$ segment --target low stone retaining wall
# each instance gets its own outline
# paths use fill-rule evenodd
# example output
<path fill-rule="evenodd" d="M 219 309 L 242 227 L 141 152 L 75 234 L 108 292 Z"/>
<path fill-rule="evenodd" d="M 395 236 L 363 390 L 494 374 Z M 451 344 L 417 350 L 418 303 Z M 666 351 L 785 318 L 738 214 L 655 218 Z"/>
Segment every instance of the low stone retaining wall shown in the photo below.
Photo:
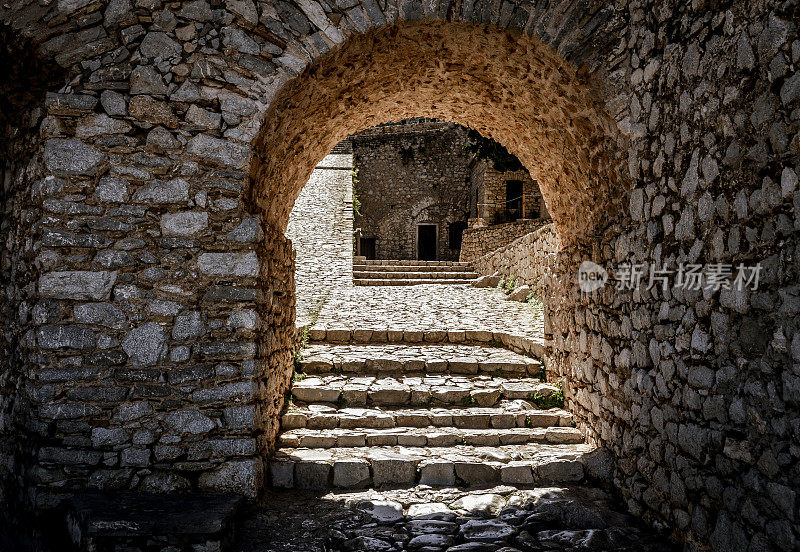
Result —
<path fill-rule="evenodd" d="M 477 228 L 471 228 L 464 231 L 459 261 L 464 262 L 470 262 L 489 254 L 497 249 L 507 245 L 518 238 L 530 233 L 548 223 L 548 220 L 535 219 L 537 220 L 524 220 Z"/>
<path fill-rule="evenodd" d="M 551 223 L 512 241 L 508 244 L 472 261 L 475 272 L 484 275 L 500 272 L 504 276 L 515 275 L 518 284 L 531 286 L 534 296 L 540 299 L 546 295 L 546 284 L 555 277 L 554 269 L 557 251 L 561 248 L 560 240 Z"/>

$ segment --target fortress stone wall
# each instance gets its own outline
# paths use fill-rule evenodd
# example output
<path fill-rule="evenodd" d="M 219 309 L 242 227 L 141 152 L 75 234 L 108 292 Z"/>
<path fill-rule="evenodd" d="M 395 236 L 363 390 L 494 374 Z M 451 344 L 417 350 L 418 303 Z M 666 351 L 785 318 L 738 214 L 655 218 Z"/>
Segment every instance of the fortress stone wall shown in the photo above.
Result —
<path fill-rule="evenodd" d="M 537 179 L 561 245 L 551 264 L 561 279 L 544 296 L 552 339 L 547 371 L 563 379 L 568 403 L 588 437 L 608 451 L 607 470 L 601 474 L 648 523 L 666 528 L 690 550 L 796 550 L 800 461 L 800 194 L 798 186 L 800 147 L 800 46 L 797 5 L 779 1 L 725 2 L 437 2 L 365 0 L 361 3 L 220 1 L 150 2 L 68 0 L 41 4 L 11 0 L 0 6 L 4 51 L 2 87 L 2 308 L 0 312 L 0 489 L 6 519 L 32 515 L 87 487 L 171 492 L 187 489 L 227 490 L 255 497 L 264 483 L 264 459 L 271 453 L 290 373 L 295 332 L 293 254 L 284 232 L 294 201 L 318 162 L 343 137 L 382 122 L 416 116 L 435 117 L 469 126 L 509 147 Z M 611 268 L 626 263 L 673 267 L 688 263 L 763 266 L 758 290 L 685 291 L 655 286 L 581 294 L 572 277 L 583 259 Z"/>

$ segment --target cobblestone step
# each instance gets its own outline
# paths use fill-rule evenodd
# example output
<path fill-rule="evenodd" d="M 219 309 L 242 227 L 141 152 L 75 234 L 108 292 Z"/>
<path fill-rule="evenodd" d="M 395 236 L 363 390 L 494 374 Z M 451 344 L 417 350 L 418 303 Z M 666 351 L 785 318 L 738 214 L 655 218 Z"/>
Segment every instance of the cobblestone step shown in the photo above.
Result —
<path fill-rule="evenodd" d="M 381 429 L 336 429 L 326 430 L 300 429 L 283 432 L 279 438 L 280 447 L 325 448 L 341 448 L 387 446 L 450 447 L 460 445 L 483 446 L 518 445 L 533 443 L 562 444 L 579 444 L 584 442 L 584 437 L 578 429 L 569 427 L 487 429 L 465 429 L 454 427 L 447 428 L 403 428 Z"/>
<path fill-rule="evenodd" d="M 541 374 L 543 366 L 538 360 L 512 352 L 500 347 L 485 347 L 469 345 L 399 345 L 395 344 L 351 345 L 313 344 L 303 351 L 303 357 L 299 364 L 300 371 L 307 374 L 322 374 L 334 372 L 351 373 L 361 373 L 368 371 L 379 373 L 442 373 L 461 374 L 524 375 L 537 376 Z"/>
<path fill-rule="evenodd" d="M 544 358 L 544 338 L 540 335 L 519 335 L 483 329 L 430 329 L 424 328 L 412 329 L 393 324 L 383 325 L 376 323 L 354 323 L 354 327 L 347 327 L 340 324 L 330 325 L 318 321 L 308 329 L 309 340 L 315 343 L 342 344 L 385 344 L 400 343 L 414 345 L 425 343 L 430 344 L 442 344 L 501 345 L 515 352 L 539 358 Z"/>
<path fill-rule="evenodd" d="M 406 273 L 411 272 L 434 273 L 444 272 L 447 273 L 473 273 L 471 265 L 439 265 L 417 264 L 407 264 L 403 265 L 395 264 L 387 264 L 383 265 L 354 262 L 353 267 L 354 271 L 384 272 L 397 272 Z"/>
<path fill-rule="evenodd" d="M 426 485 L 435 486 L 476 486 L 503 483 L 519 485 L 572 484 L 581 482 L 584 478 L 584 466 L 581 460 L 584 454 L 591 452 L 592 447 L 584 444 L 528 444 L 491 447 L 481 447 L 464 445 L 449 447 L 397 447 L 385 446 L 329 449 L 285 448 L 278 451 L 270 464 L 270 481 L 272 486 L 282 488 L 325 489 L 332 487 L 349 488 Z"/>
<path fill-rule="evenodd" d="M 304 403 L 325 403 L 352 406 L 402 406 L 409 405 L 422 406 L 452 405 L 489 407 L 498 404 L 501 400 L 545 398 L 558 391 L 558 387 L 533 378 L 496 378 L 485 376 L 426 375 L 421 377 L 403 376 L 397 378 L 374 376 L 318 375 L 293 382 L 292 395 L 295 400 Z"/>
<path fill-rule="evenodd" d="M 573 423 L 572 415 L 567 411 L 555 408 L 544 410 L 534 409 L 526 400 L 502 401 L 499 407 L 491 408 L 474 407 L 464 408 L 382 409 L 348 408 L 339 408 L 323 405 L 310 405 L 306 407 L 293 406 L 282 418 L 281 425 L 284 431 L 304 428 L 313 429 L 364 429 L 410 427 L 422 428 L 429 427 L 453 427 L 467 429 L 481 429 L 496 428 L 500 429 L 521 428 L 570 427 Z"/>
<path fill-rule="evenodd" d="M 360 286 L 409 286 L 435 284 L 448 285 L 466 285 L 471 283 L 473 279 L 455 279 L 451 278 L 443 279 L 432 279 L 428 278 L 422 279 L 373 279 L 375 278 L 368 279 L 354 278 L 353 285 Z"/>
<path fill-rule="evenodd" d="M 409 266 L 432 267 L 471 267 L 471 264 L 466 262 L 452 261 L 433 261 L 411 260 L 396 260 L 371 259 L 369 260 L 358 261 L 356 264 L 374 267 L 375 266 Z"/>
<path fill-rule="evenodd" d="M 354 270 L 354 279 L 365 280 L 381 280 L 385 279 L 400 280 L 466 280 L 478 278 L 478 274 L 473 272 L 463 271 L 458 272 L 446 271 L 390 271 Z"/>

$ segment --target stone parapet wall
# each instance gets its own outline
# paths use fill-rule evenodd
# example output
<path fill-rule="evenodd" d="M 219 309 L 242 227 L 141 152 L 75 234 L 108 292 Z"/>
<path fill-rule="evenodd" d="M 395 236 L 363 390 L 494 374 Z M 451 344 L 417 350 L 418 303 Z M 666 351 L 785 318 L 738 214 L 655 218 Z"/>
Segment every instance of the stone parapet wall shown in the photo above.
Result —
<path fill-rule="evenodd" d="M 518 238 L 535 230 L 549 223 L 547 220 L 522 220 L 513 222 L 476 228 L 470 228 L 464 231 L 459 261 L 464 262 L 472 262 L 512 242 Z"/>

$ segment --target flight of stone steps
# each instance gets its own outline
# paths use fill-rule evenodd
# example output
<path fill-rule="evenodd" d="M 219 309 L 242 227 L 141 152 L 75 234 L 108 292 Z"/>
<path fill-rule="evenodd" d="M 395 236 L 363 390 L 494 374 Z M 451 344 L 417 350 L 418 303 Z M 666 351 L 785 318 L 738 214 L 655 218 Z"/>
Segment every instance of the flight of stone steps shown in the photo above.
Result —
<path fill-rule="evenodd" d="M 427 485 L 436 486 L 472 486 L 498 484 L 534 485 L 578 483 L 585 477 L 581 456 L 591 450 L 563 407 L 558 387 L 539 380 L 543 368 L 538 361 L 497 347 L 445 344 L 423 345 L 382 344 L 372 345 L 317 343 L 305 350 L 293 383 L 291 404 L 283 416 L 277 451 L 270 464 L 271 485 L 275 487 L 313 489 Z"/>
<path fill-rule="evenodd" d="M 479 277 L 473 270 L 469 263 L 450 261 L 389 260 L 367 260 L 362 257 L 355 257 L 353 261 L 353 284 L 359 286 L 388 285 L 392 286 L 426 284 L 469 284 Z"/>

